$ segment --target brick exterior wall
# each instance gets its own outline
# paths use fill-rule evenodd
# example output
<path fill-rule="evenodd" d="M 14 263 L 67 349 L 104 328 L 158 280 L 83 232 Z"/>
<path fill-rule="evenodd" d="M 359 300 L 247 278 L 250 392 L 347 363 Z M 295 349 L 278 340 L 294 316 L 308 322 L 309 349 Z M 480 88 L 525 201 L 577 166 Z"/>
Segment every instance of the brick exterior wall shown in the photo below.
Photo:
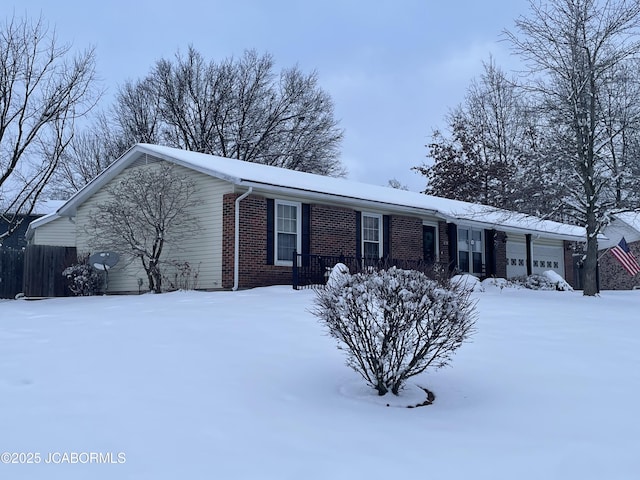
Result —
<path fill-rule="evenodd" d="M 600 272 L 600 290 L 627 290 L 631 289 L 635 286 L 640 286 L 640 276 L 632 277 L 615 258 L 610 252 L 602 254 L 599 262 Z M 636 258 L 640 260 L 640 241 L 628 243 L 629 248 Z"/>
<path fill-rule="evenodd" d="M 223 231 L 222 240 L 223 244 L 222 251 L 222 288 L 229 289 L 233 287 L 234 275 L 234 252 L 235 246 L 234 242 L 235 230 L 235 219 L 234 215 L 235 209 L 235 200 L 241 195 L 237 194 L 225 194 L 223 197 Z"/>
<path fill-rule="evenodd" d="M 391 236 L 390 248 L 391 258 L 395 259 L 410 260 L 423 260 L 423 236 L 422 219 L 414 217 L 396 216 L 395 215 L 390 217 L 390 238 Z"/>
<path fill-rule="evenodd" d="M 290 284 L 292 279 L 291 267 L 271 265 L 267 264 L 267 199 L 257 195 L 250 195 L 240 202 L 240 246 L 239 269 L 239 288 L 246 288 L 282 284 Z M 354 209 L 316 204 L 310 204 L 311 225 L 310 253 L 318 255 L 335 255 L 356 256 L 356 217 Z M 390 219 L 391 254 L 393 258 L 415 260 L 422 259 L 422 220 L 418 218 L 392 215 Z M 223 288 L 229 289 L 233 286 L 234 268 L 235 202 L 240 194 L 226 194 L 223 198 L 223 249 L 222 274 Z M 446 223 L 440 222 L 441 237 L 444 223 L 446 239 Z M 442 255 L 443 247 L 441 243 L 440 250 Z"/>
<path fill-rule="evenodd" d="M 506 248 L 507 236 L 505 232 L 500 231 L 496 231 L 494 244 L 495 246 L 496 272 L 496 278 L 507 278 L 507 257 Z"/>
<path fill-rule="evenodd" d="M 356 255 L 356 228 L 355 211 L 351 209 L 324 205 L 312 204 L 310 209 L 311 223 L 311 231 L 310 254 L 336 256 L 343 255 L 348 257 L 352 257 Z"/>
<path fill-rule="evenodd" d="M 250 288 L 262 286 L 291 284 L 291 267 L 271 265 L 267 265 L 267 203 L 266 198 L 252 194 L 240 202 L 240 245 L 239 268 L 239 288 Z M 232 288 L 233 284 L 234 265 L 235 201 L 239 194 L 226 194 L 223 199 L 223 288 Z"/>
<path fill-rule="evenodd" d="M 271 265 L 267 264 L 267 199 L 257 195 L 251 195 L 240 202 L 241 209 L 239 275 L 239 288 L 246 288 L 273 285 L 288 285 L 291 281 L 291 267 Z M 311 228 L 310 253 L 318 255 L 337 255 L 354 256 L 356 249 L 356 231 L 355 210 L 347 208 L 315 204 L 310 205 Z M 390 219 L 390 236 L 391 254 L 393 258 L 412 260 L 422 259 L 422 219 L 415 217 L 392 215 Z M 240 194 L 226 194 L 223 199 L 223 257 L 222 272 L 223 288 L 231 289 L 233 285 L 234 265 L 235 201 Z M 495 239 L 496 276 L 506 278 L 507 265 L 506 244 L 506 233 L 497 230 Z M 446 263 L 449 259 L 449 244 L 447 223 L 441 220 L 438 224 L 438 236 L 440 260 Z M 572 250 L 565 242 L 565 277 L 569 283 L 573 284 Z M 621 279 L 629 281 L 628 276 L 617 263 L 612 266 L 622 271 Z M 636 242 L 635 248 L 640 251 L 640 242 Z M 632 288 L 628 281 L 626 286 L 617 288 Z M 640 257 L 640 252 L 635 253 Z"/>
<path fill-rule="evenodd" d="M 439 249 L 439 261 L 444 264 L 449 264 L 449 246 L 448 229 L 448 225 L 446 221 L 438 221 L 438 237 Z"/>
<path fill-rule="evenodd" d="M 563 242 L 564 254 L 564 269 L 565 273 L 564 277 L 567 282 L 574 288 L 576 288 L 576 285 L 574 277 L 573 254 L 572 242 L 566 241 Z"/>

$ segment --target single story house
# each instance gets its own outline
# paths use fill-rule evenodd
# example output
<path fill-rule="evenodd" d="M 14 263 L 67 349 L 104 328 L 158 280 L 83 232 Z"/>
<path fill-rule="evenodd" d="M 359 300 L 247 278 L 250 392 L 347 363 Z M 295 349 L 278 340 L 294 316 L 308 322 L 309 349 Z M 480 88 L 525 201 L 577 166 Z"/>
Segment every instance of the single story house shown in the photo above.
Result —
<path fill-rule="evenodd" d="M 513 277 L 553 270 L 573 283 L 573 244 L 585 241 L 585 229 L 481 205 L 295 171 L 150 144 L 136 144 L 54 213 L 31 223 L 27 236 L 32 245 L 75 246 L 78 252 L 91 253 L 85 226 L 94 209 L 106 198 L 105 187 L 132 169 L 147 169 L 167 161 L 196 182 L 198 203 L 190 213 L 198 219 L 200 229 L 188 240 L 166 255 L 198 268 L 198 289 L 232 289 L 292 283 L 293 251 L 306 255 L 317 255 L 400 259 L 443 263 L 453 270 L 481 276 Z M 137 292 L 144 273 L 136 263 L 123 261 L 109 272 L 109 293 Z"/>
<path fill-rule="evenodd" d="M 16 217 L 20 223 L 13 233 L 5 238 L 1 238 L 9 229 L 8 222 L 0 216 L 0 249 L 5 249 L 22 250 L 27 246 L 26 234 L 29 224 L 33 221 L 41 217 L 55 212 L 65 202 L 58 200 L 42 200 L 37 202 L 33 210 L 30 214 L 20 214 Z"/>
<path fill-rule="evenodd" d="M 599 246 L 600 288 L 604 290 L 627 290 L 640 287 L 640 276 L 633 277 L 626 271 L 618 260 L 609 251 L 624 238 L 632 254 L 640 261 L 640 211 L 627 211 L 613 214 L 609 225 L 603 230 L 603 234 L 606 238 L 599 240 Z"/>

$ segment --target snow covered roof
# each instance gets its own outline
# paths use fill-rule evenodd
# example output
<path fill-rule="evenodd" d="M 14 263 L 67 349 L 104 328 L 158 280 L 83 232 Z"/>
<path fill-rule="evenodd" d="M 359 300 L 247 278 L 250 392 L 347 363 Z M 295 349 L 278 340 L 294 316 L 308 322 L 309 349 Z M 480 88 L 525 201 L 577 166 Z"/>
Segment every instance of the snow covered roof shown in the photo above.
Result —
<path fill-rule="evenodd" d="M 57 211 L 65 202 L 64 200 L 38 200 L 33 210 L 32 214 L 37 215 L 48 215 Z"/>
<path fill-rule="evenodd" d="M 639 232 L 640 232 L 640 211 L 633 211 L 631 212 L 627 212 L 615 213 L 614 217 L 628 225 L 632 228 Z"/>
<path fill-rule="evenodd" d="M 462 222 L 487 228 L 498 228 L 505 231 L 538 234 L 553 238 L 580 241 L 585 240 L 585 228 L 568 225 L 483 205 L 448 199 L 386 187 L 360 183 L 344 179 L 323 176 L 178 149 L 150 144 L 136 144 L 101 174 L 75 195 L 57 211 L 59 215 L 73 215 L 77 206 L 141 156 L 145 154 L 171 162 L 229 182 L 237 186 L 319 200 L 323 199 L 354 204 L 364 202 L 390 208 L 439 217 L 457 223 Z"/>

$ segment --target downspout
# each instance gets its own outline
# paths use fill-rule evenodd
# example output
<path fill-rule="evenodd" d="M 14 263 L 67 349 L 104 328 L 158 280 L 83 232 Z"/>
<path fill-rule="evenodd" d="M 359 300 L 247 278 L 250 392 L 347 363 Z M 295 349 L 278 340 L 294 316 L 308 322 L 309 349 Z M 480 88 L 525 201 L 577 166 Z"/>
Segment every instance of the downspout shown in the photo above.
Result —
<path fill-rule="evenodd" d="M 249 190 L 237 198 L 235 202 L 235 232 L 234 255 L 234 283 L 231 291 L 237 291 L 239 284 L 239 248 L 240 212 L 240 202 L 252 193 L 253 187 L 249 187 Z"/>

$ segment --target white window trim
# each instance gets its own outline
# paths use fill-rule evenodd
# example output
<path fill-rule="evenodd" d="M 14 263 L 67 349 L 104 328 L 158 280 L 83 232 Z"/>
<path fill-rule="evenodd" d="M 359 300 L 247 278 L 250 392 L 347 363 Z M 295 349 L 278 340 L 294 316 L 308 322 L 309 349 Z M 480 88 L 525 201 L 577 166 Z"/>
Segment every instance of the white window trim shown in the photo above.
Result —
<path fill-rule="evenodd" d="M 379 234 L 379 238 L 378 259 L 383 257 L 384 247 L 384 235 L 383 216 L 382 214 L 367 212 L 361 212 L 361 229 L 360 233 L 361 239 L 361 254 L 364 259 L 365 255 L 365 249 L 364 226 L 364 217 L 371 217 L 378 218 Z"/>
<path fill-rule="evenodd" d="M 471 239 L 473 231 L 479 231 L 481 235 L 481 247 L 480 251 L 482 264 L 486 271 L 485 244 L 485 234 L 484 229 L 468 226 L 462 225 L 458 225 L 457 240 L 458 244 L 460 241 L 460 229 L 468 230 L 470 235 L 469 241 Z M 468 243 L 468 249 L 466 250 L 469 254 L 469 270 L 473 270 L 473 251 L 472 247 L 470 243 Z M 482 275 L 483 272 L 468 271 L 469 274 L 477 276 Z M 458 245 L 456 245 L 457 254 L 458 258 L 458 269 L 459 267 L 459 250 Z"/>
<path fill-rule="evenodd" d="M 298 202 L 279 200 L 274 200 L 274 264 L 280 266 L 293 266 L 293 260 L 278 260 L 278 205 L 284 205 L 296 207 L 296 249 L 298 253 L 301 253 L 302 247 L 302 204 Z"/>

